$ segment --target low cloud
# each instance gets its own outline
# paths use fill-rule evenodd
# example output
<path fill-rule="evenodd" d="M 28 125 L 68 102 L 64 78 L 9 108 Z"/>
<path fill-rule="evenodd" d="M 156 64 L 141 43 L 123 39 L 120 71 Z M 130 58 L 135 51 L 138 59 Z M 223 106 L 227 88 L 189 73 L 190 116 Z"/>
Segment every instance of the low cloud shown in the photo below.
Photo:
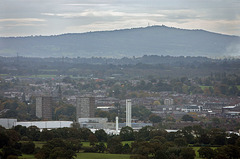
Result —
<path fill-rule="evenodd" d="M 51 16 L 56 16 L 66 18 L 70 18 L 87 17 L 163 17 L 166 15 L 155 13 L 134 13 L 120 12 L 109 10 L 111 11 L 99 11 L 91 10 L 87 10 L 79 13 L 42 13 L 42 15 Z"/>
<path fill-rule="evenodd" d="M 5 19 L 0 19 L 0 22 L 20 22 L 22 23 L 27 22 L 42 22 L 47 21 L 45 19 L 33 18 L 9 18 Z"/>

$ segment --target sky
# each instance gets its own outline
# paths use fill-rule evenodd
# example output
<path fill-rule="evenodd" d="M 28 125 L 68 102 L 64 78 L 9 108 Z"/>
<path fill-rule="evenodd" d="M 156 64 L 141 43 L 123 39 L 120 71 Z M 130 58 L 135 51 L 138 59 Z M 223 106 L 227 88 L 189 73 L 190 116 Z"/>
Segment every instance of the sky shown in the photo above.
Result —
<path fill-rule="evenodd" d="M 69 33 L 78 33 L 94 31 L 115 30 L 129 28 L 145 27 L 155 25 L 165 25 L 171 27 L 190 29 L 202 29 L 219 33 L 240 36 L 240 0 L 0 0 L 0 37 L 16 36 L 55 35 Z"/>

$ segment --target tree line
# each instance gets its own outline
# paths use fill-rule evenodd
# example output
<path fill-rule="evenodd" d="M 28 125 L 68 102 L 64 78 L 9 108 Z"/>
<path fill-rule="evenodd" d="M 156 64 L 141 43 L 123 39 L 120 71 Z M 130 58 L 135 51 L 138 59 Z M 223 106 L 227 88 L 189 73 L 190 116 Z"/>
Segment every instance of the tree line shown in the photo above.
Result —
<path fill-rule="evenodd" d="M 209 129 L 205 129 L 200 126 L 186 127 L 176 132 L 167 132 L 163 129 L 147 126 L 142 128 L 138 131 L 134 131 L 131 127 L 122 127 L 119 135 L 108 134 L 102 129 L 97 130 L 93 133 L 89 128 L 80 128 L 78 123 L 74 123 L 71 128 L 61 128 L 49 130 L 45 129 L 41 130 L 35 126 L 26 127 L 18 125 L 10 129 L 6 129 L 0 126 L 0 156 L 4 158 L 16 158 L 24 154 L 34 154 L 35 158 L 40 159 L 51 159 L 64 158 L 71 159 L 75 157 L 77 153 L 82 152 L 124 154 L 131 154 L 131 159 L 157 159 L 161 158 L 166 159 L 193 159 L 196 155 L 192 147 L 200 147 L 199 151 L 200 158 L 217 159 L 225 159 L 240 158 L 240 137 L 236 134 L 226 134 L 224 130 L 216 128 Z M 40 141 L 45 144 L 40 148 L 35 145 L 34 141 Z M 90 147 L 83 146 L 82 142 L 90 142 Z M 128 141 L 124 145 L 122 141 Z"/>

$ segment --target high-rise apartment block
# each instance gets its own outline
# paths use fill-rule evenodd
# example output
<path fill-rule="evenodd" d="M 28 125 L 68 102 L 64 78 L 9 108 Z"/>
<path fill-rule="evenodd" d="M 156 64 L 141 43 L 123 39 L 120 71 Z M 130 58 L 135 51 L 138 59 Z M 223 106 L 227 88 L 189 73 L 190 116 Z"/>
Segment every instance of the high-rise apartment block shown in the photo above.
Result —
<path fill-rule="evenodd" d="M 132 127 L 131 126 L 131 113 L 132 115 L 131 110 L 131 99 L 126 99 L 126 126 Z"/>
<path fill-rule="evenodd" d="M 38 118 L 42 118 L 44 120 L 52 120 L 52 97 L 44 97 L 40 96 L 42 97 L 36 97 L 36 115 Z"/>
<path fill-rule="evenodd" d="M 78 122 L 78 118 L 93 118 L 95 113 L 95 98 L 93 97 L 79 97 L 78 99 L 77 97 L 76 104 L 76 116 Z"/>

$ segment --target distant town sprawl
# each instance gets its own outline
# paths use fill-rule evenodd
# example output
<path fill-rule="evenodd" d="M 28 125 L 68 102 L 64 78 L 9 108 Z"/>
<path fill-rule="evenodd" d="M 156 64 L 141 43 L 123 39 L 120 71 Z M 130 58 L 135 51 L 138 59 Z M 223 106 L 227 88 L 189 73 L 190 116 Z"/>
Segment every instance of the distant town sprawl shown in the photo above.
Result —
<path fill-rule="evenodd" d="M 240 91 L 239 59 L 211 59 L 203 57 L 181 57 L 159 56 L 145 56 L 140 58 L 128 58 L 118 59 L 96 58 L 85 59 L 85 64 L 83 59 L 79 58 L 48 58 L 44 59 L 36 58 L 14 57 L 11 58 L 1 57 L 0 77 L 1 97 L 0 114 L 2 118 L 15 118 L 19 121 L 51 120 L 78 121 L 81 112 L 84 118 L 102 117 L 107 119 L 108 122 L 114 122 L 118 115 L 120 124 L 126 122 L 125 113 L 125 99 L 131 99 L 132 107 L 132 123 L 147 123 L 156 124 L 161 117 L 161 126 L 167 129 L 178 129 L 186 126 L 203 123 L 213 124 L 210 121 L 217 119 L 220 120 L 238 119 L 240 115 L 239 99 Z M 216 124 L 230 130 L 235 128 L 227 122 L 222 122 Z M 79 103 L 89 103 L 90 109 L 80 109 Z M 93 97 L 88 101 L 79 97 Z M 110 123 L 108 127 L 115 128 Z"/>

